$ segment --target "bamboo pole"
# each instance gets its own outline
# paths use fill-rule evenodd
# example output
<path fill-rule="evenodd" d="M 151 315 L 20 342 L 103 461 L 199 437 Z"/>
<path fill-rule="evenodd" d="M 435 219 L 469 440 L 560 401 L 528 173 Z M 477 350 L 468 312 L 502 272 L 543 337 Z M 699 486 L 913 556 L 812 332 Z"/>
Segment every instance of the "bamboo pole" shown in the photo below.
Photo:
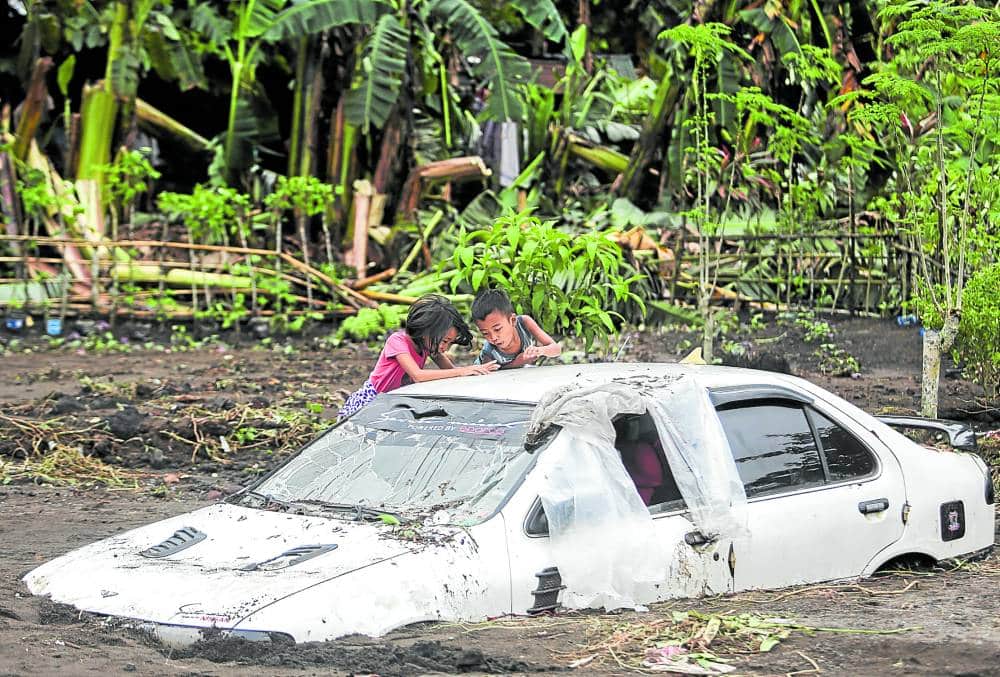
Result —
<path fill-rule="evenodd" d="M 352 252 L 352 259 L 359 278 L 364 277 L 367 269 L 367 258 L 368 222 L 370 202 L 374 191 L 370 182 L 366 180 L 359 180 L 354 183 L 354 204 L 355 210 Z"/>
<path fill-rule="evenodd" d="M 361 290 L 373 284 L 392 278 L 397 272 L 397 268 L 391 268 L 367 277 L 361 278 L 352 282 L 348 283 L 348 287 L 357 290 Z"/>

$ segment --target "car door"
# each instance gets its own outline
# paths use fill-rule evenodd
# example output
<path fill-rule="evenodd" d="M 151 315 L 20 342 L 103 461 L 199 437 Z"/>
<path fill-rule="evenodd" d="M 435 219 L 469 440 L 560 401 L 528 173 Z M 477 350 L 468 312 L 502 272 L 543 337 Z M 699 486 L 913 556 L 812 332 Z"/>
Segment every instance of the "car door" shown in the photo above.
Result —
<path fill-rule="evenodd" d="M 738 538 L 734 546 L 734 580 L 735 590 L 776 587 L 859 576 L 873 557 L 902 536 L 905 494 L 901 470 L 896 458 L 854 422 L 824 408 L 820 403 L 771 397 L 727 402 L 717 408 L 747 493 L 748 535 Z"/>
<path fill-rule="evenodd" d="M 511 575 L 512 612 L 516 614 L 538 613 L 550 610 L 561 602 L 561 586 L 571 582 L 562 580 L 556 563 L 565 557 L 586 557 L 586 553 L 559 553 L 549 536 L 547 519 L 537 496 L 544 491 L 545 474 L 544 463 L 540 462 L 502 511 L 506 526 Z M 686 514 L 682 502 L 671 501 L 649 507 L 654 516 L 651 521 L 649 539 L 666 545 L 671 556 L 659 579 L 643 586 L 638 602 L 645 603 L 671 598 L 723 593 L 732 590 L 732 576 L 729 568 L 730 540 L 707 542 L 702 539 Z M 556 439 L 556 444 L 569 443 L 566 439 Z"/>

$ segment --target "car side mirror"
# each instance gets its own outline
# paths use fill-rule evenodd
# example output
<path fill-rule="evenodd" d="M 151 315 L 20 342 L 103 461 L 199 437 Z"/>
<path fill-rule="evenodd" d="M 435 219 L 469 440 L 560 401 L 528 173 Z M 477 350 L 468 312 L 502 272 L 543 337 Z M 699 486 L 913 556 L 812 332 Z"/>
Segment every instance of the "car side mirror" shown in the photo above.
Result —
<path fill-rule="evenodd" d="M 548 520 L 540 501 L 537 498 L 526 518 L 524 527 L 525 531 L 528 536 L 549 536 L 549 530 Z"/>

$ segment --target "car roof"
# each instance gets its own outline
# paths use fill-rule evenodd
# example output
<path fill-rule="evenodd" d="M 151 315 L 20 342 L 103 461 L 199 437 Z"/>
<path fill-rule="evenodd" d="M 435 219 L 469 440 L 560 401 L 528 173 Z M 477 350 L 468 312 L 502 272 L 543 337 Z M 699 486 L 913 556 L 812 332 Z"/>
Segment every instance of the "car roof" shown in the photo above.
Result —
<path fill-rule="evenodd" d="M 646 376 L 652 378 L 684 374 L 693 375 L 707 388 L 756 384 L 770 384 L 788 382 L 782 376 L 774 373 L 731 367 L 680 364 L 676 363 L 596 363 L 592 364 L 559 365 L 503 370 L 484 376 L 457 377 L 412 384 L 398 389 L 393 393 L 410 396 L 459 397 L 497 401 L 538 402 L 544 393 L 554 389 L 575 385 L 590 385 L 622 379 Z"/>

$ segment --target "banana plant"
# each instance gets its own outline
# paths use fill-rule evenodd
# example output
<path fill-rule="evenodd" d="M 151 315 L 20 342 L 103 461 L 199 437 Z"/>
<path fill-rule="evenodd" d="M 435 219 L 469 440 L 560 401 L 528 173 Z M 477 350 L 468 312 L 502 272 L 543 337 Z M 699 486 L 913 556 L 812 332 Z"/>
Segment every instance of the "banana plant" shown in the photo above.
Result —
<path fill-rule="evenodd" d="M 415 64 L 417 82 L 410 82 L 412 100 L 417 101 L 436 94 L 440 99 L 440 108 L 446 121 L 444 133 L 450 137 L 450 116 L 454 100 L 445 76 L 449 52 L 453 50 L 464 57 L 473 76 L 486 82 L 490 92 L 485 113 L 494 120 L 521 120 L 524 103 L 520 88 L 528 80 L 528 63 L 502 40 L 496 29 L 470 0 L 415 0 L 379 18 L 363 45 L 363 57 L 359 62 L 353 83 L 344 103 L 347 120 L 366 134 L 383 127 L 404 90 L 408 64 Z M 565 41 L 567 33 L 557 8 L 551 0 L 515 0 L 512 4 L 523 16 L 527 23 L 541 31 L 547 39 L 559 44 Z"/>
<path fill-rule="evenodd" d="M 232 183 L 247 164 L 252 143 L 261 139 L 259 112 L 266 99 L 257 89 L 256 68 L 267 55 L 266 46 L 319 33 L 342 25 L 374 25 L 390 7 L 381 0 L 309 0 L 291 3 L 286 0 L 244 0 L 228 4 L 227 14 L 221 15 L 209 3 L 201 4 L 193 12 L 192 26 L 206 41 L 208 50 L 224 58 L 229 67 L 231 79 L 227 124 L 223 145 L 225 179 Z"/>

